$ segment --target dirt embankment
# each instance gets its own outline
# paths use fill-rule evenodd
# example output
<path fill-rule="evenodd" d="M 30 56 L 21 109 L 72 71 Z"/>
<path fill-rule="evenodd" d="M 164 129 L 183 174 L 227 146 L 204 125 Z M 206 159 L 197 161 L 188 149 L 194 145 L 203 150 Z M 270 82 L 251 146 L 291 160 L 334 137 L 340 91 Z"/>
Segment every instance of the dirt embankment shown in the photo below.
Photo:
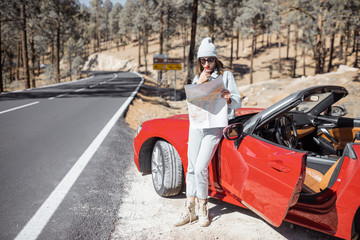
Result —
<path fill-rule="evenodd" d="M 271 105 L 292 93 L 298 90 L 317 85 L 338 85 L 343 86 L 349 91 L 349 95 L 344 100 L 340 101 L 337 105 L 345 106 L 351 117 L 360 117 L 360 109 L 357 105 L 360 100 L 360 70 L 358 69 L 341 66 L 338 71 L 326 74 L 290 79 L 292 78 L 268 80 L 249 85 L 245 85 L 239 86 L 239 91 L 242 97 L 242 103 L 243 107 L 256 107 L 265 108 Z M 181 101 L 172 101 L 173 89 L 166 89 L 157 87 L 156 82 L 149 77 L 145 77 L 145 83 L 130 106 L 126 116 L 126 120 L 130 127 L 135 129 L 143 122 L 150 119 L 167 117 L 178 114 L 187 114 L 187 105 L 185 100 Z"/>

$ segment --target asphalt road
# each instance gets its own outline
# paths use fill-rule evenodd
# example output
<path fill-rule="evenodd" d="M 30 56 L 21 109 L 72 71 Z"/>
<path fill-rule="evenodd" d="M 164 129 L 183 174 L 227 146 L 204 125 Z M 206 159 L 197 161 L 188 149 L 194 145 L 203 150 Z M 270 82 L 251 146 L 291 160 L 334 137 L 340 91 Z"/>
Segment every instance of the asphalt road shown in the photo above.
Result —
<path fill-rule="evenodd" d="M 121 116 L 141 82 L 141 78 L 135 73 L 99 73 L 89 78 L 71 83 L 56 85 L 44 88 L 34 89 L 0 95 L 0 239 L 108 239 L 116 217 L 123 184 L 121 178 L 132 156 L 132 141 L 133 133 L 124 122 Z"/>

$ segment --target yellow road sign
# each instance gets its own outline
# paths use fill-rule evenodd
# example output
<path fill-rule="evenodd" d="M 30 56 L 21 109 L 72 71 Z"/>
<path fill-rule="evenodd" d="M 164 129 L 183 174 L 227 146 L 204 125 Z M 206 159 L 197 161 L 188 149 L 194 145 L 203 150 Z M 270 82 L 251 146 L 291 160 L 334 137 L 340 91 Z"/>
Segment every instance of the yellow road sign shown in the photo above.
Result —
<path fill-rule="evenodd" d="M 153 62 L 153 69 L 156 70 L 181 70 L 182 68 L 182 59 L 180 58 L 170 58 L 166 56 L 160 55 L 154 55 Z"/>
<path fill-rule="evenodd" d="M 164 63 L 160 64 L 155 64 L 154 62 L 153 67 L 153 69 L 156 70 L 180 70 L 182 69 L 182 65 L 180 64 L 171 64 L 173 63 L 167 64 Z"/>

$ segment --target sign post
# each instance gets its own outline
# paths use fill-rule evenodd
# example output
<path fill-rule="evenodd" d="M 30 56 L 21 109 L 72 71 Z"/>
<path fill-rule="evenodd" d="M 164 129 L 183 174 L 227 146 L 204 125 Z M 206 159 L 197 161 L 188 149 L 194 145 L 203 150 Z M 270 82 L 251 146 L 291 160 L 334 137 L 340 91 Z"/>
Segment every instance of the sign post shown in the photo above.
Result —
<path fill-rule="evenodd" d="M 175 70 L 174 89 L 174 100 L 176 100 L 176 70 L 182 70 L 182 59 L 180 58 L 170 58 L 166 55 L 154 54 L 153 57 L 153 69 L 156 70 L 164 71 L 171 70 Z"/>

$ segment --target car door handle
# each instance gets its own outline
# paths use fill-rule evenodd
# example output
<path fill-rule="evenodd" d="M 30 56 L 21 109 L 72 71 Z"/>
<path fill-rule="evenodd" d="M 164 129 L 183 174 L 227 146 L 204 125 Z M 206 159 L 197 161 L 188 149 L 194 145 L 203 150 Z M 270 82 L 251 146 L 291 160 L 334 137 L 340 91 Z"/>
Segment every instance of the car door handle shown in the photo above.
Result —
<path fill-rule="evenodd" d="M 274 161 L 269 161 L 268 164 L 270 167 L 276 170 L 282 172 L 287 173 L 291 170 L 283 164 L 283 161 L 277 160 L 272 160 Z"/>

